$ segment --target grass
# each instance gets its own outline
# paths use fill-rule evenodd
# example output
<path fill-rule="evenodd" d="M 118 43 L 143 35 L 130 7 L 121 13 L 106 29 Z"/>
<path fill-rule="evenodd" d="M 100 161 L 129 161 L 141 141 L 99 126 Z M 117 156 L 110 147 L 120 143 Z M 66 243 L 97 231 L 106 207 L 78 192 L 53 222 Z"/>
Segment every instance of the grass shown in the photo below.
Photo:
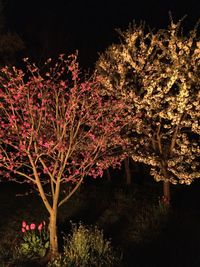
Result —
<path fill-rule="evenodd" d="M 193 186 L 189 189 L 185 187 L 175 187 L 173 195 L 174 203 L 171 212 L 167 213 L 163 208 L 159 206 L 158 199 L 161 193 L 161 185 L 154 183 L 148 183 L 141 185 L 134 184 L 130 188 L 120 184 L 112 184 L 97 181 L 90 184 L 85 184 L 77 194 L 67 203 L 61 208 L 58 227 L 59 233 L 69 234 L 71 227 L 70 221 L 77 223 L 82 222 L 88 225 L 96 225 L 103 230 L 106 238 L 111 238 L 111 242 L 114 247 L 119 248 L 123 252 L 124 258 L 123 266 L 132 267 L 162 267 L 166 266 L 171 267 L 200 267 L 200 257 L 198 253 L 200 229 L 199 229 L 200 217 L 198 211 L 199 206 L 197 197 L 199 186 L 198 184 Z M 16 192 L 24 191 L 19 185 L 1 184 L 0 191 L 0 232 L 1 236 L 0 245 L 0 267 L 21 266 L 31 266 L 30 262 L 19 265 L 12 263 L 12 254 L 14 247 L 17 243 L 19 234 L 21 230 L 21 223 L 23 219 L 29 222 L 39 222 L 42 220 L 48 220 L 48 215 L 42 205 L 39 198 L 35 195 L 29 195 L 22 197 L 16 197 Z M 181 202 L 185 200 L 185 205 Z"/>

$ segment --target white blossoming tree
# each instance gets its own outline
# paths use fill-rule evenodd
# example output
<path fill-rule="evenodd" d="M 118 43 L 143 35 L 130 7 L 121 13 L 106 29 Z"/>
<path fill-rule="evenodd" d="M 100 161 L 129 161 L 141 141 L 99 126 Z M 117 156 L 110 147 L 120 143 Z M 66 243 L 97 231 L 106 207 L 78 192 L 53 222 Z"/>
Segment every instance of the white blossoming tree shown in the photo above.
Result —
<path fill-rule="evenodd" d="M 146 32 L 144 24 L 135 25 L 124 32 L 120 32 L 122 39 L 121 43 L 116 45 L 111 45 L 105 53 L 101 55 L 96 64 L 97 72 L 103 76 L 102 89 L 102 93 L 108 95 L 114 95 L 119 98 L 123 98 L 130 113 L 130 125 L 127 133 L 130 137 L 130 154 L 134 161 L 142 162 L 151 166 L 151 174 L 156 181 L 164 181 L 163 188 L 164 199 L 166 204 L 170 204 L 170 183 L 175 184 L 189 184 L 195 179 L 200 177 L 200 148 L 199 144 L 200 138 L 200 42 L 197 35 L 197 25 L 188 35 L 183 36 L 181 29 L 181 20 L 175 24 L 172 19 L 168 28 L 154 32 Z M 132 117 L 136 114 L 140 114 L 141 119 L 136 125 L 132 125 Z"/>

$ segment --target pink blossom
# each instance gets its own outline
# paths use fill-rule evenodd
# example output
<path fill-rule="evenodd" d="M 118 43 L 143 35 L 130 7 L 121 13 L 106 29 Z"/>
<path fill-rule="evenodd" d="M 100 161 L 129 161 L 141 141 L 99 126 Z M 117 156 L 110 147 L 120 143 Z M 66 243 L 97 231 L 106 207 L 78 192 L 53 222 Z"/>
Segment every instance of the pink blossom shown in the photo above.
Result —
<path fill-rule="evenodd" d="M 44 173 L 48 173 L 48 169 L 46 168 L 44 168 L 43 171 Z"/>
<path fill-rule="evenodd" d="M 66 86 L 66 83 L 63 81 L 62 82 L 61 80 L 60 85 L 64 87 Z"/>
<path fill-rule="evenodd" d="M 23 233 L 27 231 L 25 230 L 27 229 L 23 228 L 21 230 Z"/>
<path fill-rule="evenodd" d="M 38 230 L 41 231 L 43 226 L 43 224 L 41 222 L 38 226 Z"/>
<path fill-rule="evenodd" d="M 88 133 L 88 137 L 93 141 L 95 141 L 96 138 L 95 135 L 91 134 L 93 133 Z"/>
<path fill-rule="evenodd" d="M 26 230 L 28 231 L 30 229 L 28 224 L 27 226 L 26 224 Z"/>
<path fill-rule="evenodd" d="M 22 221 L 22 227 L 24 227 L 25 228 L 27 224 L 26 223 L 25 221 Z"/>
<path fill-rule="evenodd" d="M 80 171 L 78 170 L 76 170 L 74 174 L 76 175 L 80 174 Z"/>
<path fill-rule="evenodd" d="M 33 223 L 30 224 L 30 229 L 33 230 L 36 228 L 36 225 Z"/>

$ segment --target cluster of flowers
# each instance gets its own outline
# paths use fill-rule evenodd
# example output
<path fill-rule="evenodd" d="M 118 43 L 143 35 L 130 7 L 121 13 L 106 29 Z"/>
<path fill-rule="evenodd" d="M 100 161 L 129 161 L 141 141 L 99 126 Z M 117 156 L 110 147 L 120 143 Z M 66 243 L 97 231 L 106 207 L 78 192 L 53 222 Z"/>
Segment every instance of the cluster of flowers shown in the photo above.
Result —
<path fill-rule="evenodd" d="M 46 226 L 45 220 L 38 224 L 33 223 L 29 224 L 28 225 L 26 221 L 22 221 L 21 236 L 19 245 L 16 248 L 17 255 L 24 258 L 32 259 L 44 256 L 49 248 L 49 233 L 45 226 Z"/>
<path fill-rule="evenodd" d="M 46 223 L 45 221 L 41 222 L 38 226 L 34 223 L 31 223 L 30 225 L 25 222 L 27 221 L 22 221 L 22 227 L 21 231 L 24 233 L 27 231 L 31 230 L 35 230 L 37 227 L 38 231 L 42 231 L 43 227 L 45 227 Z"/>

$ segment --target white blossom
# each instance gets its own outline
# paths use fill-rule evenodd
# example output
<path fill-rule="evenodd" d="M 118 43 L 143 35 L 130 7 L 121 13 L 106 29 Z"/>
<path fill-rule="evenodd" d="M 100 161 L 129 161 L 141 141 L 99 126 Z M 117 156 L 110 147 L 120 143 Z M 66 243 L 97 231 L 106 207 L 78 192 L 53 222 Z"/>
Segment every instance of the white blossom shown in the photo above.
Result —
<path fill-rule="evenodd" d="M 121 43 L 116 45 L 112 45 L 105 53 L 101 55 L 96 65 L 97 71 L 102 77 L 102 91 L 107 95 L 112 95 L 124 100 L 130 113 L 130 129 L 131 127 L 131 117 L 138 114 L 139 118 L 138 124 L 132 128 L 131 132 L 129 152 L 134 161 L 142 162 L 151 166 L 151 175 L 158 181 L 169 181 L 174 184 L 189 184 L 195 179 L 200 177 L 200 76 L 200 43 L 197 37 L 197 31 L 193 31 L 187 36 L 182 36 L 179 32 L 180 23 L 171 22 L 167 30 L 160 30 L 154 33 L 146 33 L 145 29 L 143 25 L 138 26 L 134 25 L 132 29 L 120 33 L 123 39 Z"/>

